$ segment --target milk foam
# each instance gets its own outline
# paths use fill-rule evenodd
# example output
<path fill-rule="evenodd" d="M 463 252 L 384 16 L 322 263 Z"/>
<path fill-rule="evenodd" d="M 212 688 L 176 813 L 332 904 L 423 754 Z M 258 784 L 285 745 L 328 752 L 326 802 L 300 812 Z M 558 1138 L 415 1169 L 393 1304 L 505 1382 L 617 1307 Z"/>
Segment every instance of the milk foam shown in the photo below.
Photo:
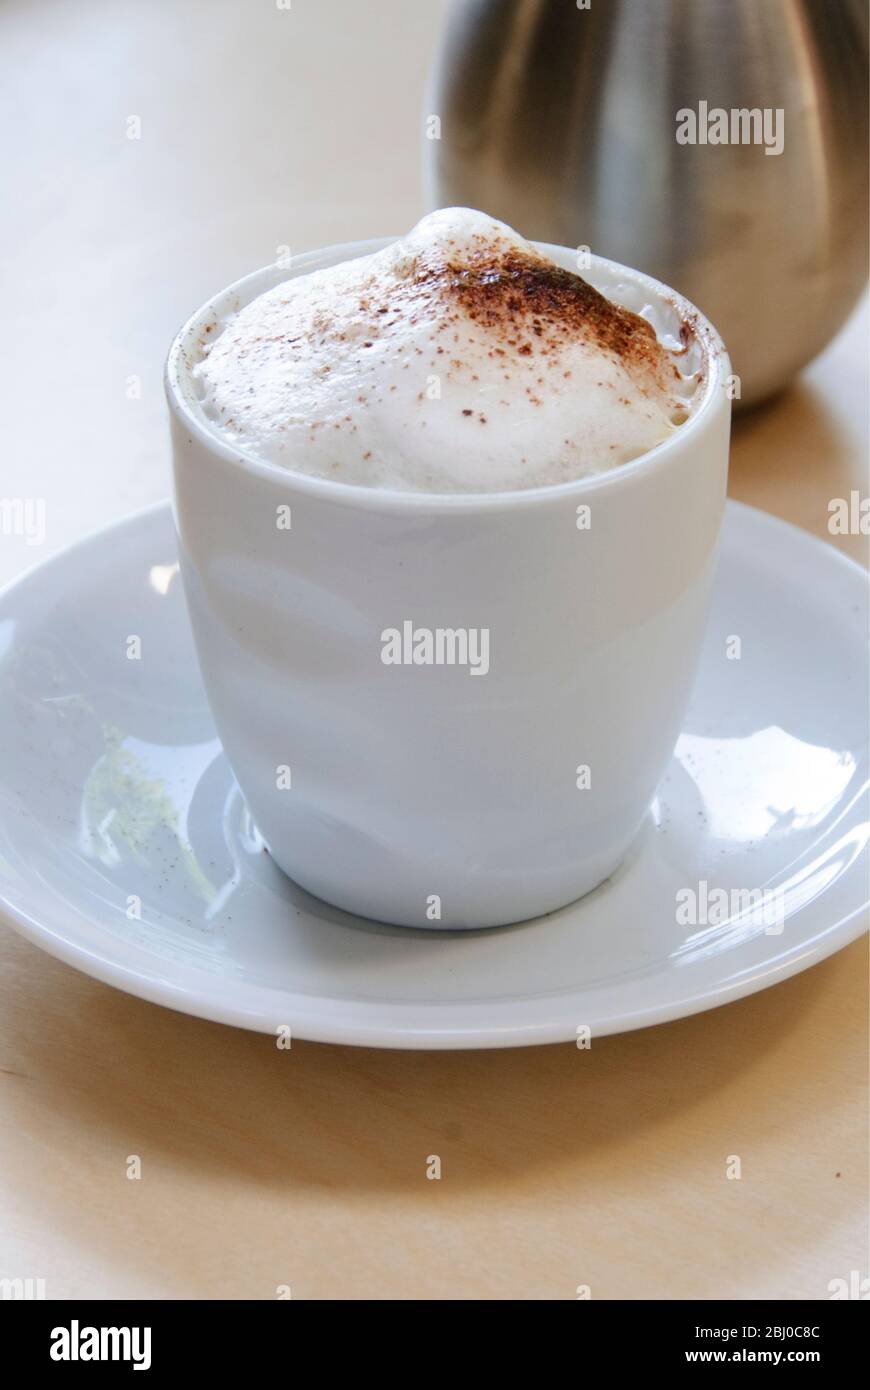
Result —
<path fill-rule="evenodd" d="M 679 336 L 661 342 L 647 318 L 607 300 L 578 276 L 560 269 L 503 223 L 469 209 L 453 208 L 427 215 L 405 238 L 377 253 L 285 281 L 222 322 L 192 372 L 203 410 L 217 432 L 233 446 L 295 472 L 366 486 L 433 493 L 492 492 L 555 484 L 611 469 L 653 448 L 678 430 L 692 408 L 699 382 Z"/>

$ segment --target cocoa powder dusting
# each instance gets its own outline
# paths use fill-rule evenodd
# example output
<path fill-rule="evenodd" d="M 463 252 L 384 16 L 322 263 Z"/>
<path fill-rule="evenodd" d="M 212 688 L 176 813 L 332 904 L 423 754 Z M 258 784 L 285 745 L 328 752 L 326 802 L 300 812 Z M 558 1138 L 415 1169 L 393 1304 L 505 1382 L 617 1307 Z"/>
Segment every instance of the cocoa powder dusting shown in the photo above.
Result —
<path fill-rule="evenodd" d="M 454 298 L 466 315 L 509 344 L 516 343 L 517 329 L 524 329 L 538 338 L 537 350 L 545 355 L 558 350 L 567 338 L 587 338 L 628 364 L 655 366 L 661 354 L 653 327 L 644 318 L 608 300 L 584 279 L 545 260 L 524 254 L 513 248 L 501 250 L 497 243 L 479 250 L 476 264 L 449 263 L 446 267 L 421 269 L 420 281 L 435 275 L 442 277 L 447 298 Z M 520 356 L 530 356 L 536 349 L 526 340 L 514 349 Z M 545 326 L 549 335 L 547 343 L 541 342 Z"/>

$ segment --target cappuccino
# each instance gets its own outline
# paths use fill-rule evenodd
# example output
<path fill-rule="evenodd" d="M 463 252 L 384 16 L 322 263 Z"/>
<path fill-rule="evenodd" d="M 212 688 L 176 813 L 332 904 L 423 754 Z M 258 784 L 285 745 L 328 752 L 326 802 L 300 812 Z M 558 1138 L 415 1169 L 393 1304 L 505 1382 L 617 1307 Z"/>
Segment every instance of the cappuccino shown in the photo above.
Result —
<path fill-rule="evenodd" d="M 611 301 L 580 276 L 558 265 L 504 224 L 471 209 L 453 208 L 429 214 L 404 238 L 381 251 L 281 282 L 203 334 L 193 376 L 203 412 L 216 432 L 238 450 L 298 473 L 378 488 L 429 493 L 476 493 L 541 487 L 608 471 L 650 450 L 673 434 L 691 414 L 701 369 L 685 324 L 657 336 L 655 318 L 664 308 L 640 302 L 640 312 Z"/>

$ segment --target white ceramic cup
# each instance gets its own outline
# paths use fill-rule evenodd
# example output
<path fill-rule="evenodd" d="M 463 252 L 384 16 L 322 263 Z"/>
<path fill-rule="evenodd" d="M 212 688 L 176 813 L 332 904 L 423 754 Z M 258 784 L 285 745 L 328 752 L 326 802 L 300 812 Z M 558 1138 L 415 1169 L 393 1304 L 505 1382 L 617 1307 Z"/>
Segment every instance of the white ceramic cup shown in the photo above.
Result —
<path fill-rule="evenodd" d="M 635 309 L 654 304 L 661 328 L 693 325 L 694 347 L 706 361 L 702 397 L 688 422 L 654 450 L 605 474 L 543 489 L 468 495 L 427 495 L 370 489 L 296 474 L 243 453 L 218 436 L 202 412 L 190 373 L 207 329 L 281 280 L 381 248 L 380 241 L 332 248 L 258 271 L 222 293 L 196 313 L 173 342 L 165 371 L 174 451 L 175 510 L 182 575 L 202 673 L 220 738 L 252 814 L 277 865 L 308 891 L 352 913 L 409 927 L 474 928 L 510 923 L 554 910 L 594 888 L 617 868 L 638 831 L 678 736 L 698 657 L 725 498 L 729 429 L 728 360 L 717 333 L 689 303 L 648 277 L 596 257 L 582 274 L 608 296 Z M 384 664 L 392 629 L 403 635 L 409 622 L 425 659 L 429 632 L 440 663 Z M 576 270 L 576 252 L 543 246 L 554 261 Z M 445 664 L 463 656 L 463 633 L 469 643 L 469 664 Z"/>

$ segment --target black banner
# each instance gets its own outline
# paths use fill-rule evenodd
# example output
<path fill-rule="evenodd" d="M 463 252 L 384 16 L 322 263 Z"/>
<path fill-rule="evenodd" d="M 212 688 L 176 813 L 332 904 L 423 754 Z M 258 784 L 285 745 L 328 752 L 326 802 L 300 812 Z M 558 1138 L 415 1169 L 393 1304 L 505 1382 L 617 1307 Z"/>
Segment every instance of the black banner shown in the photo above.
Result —
<path fill-rule="evenodd" d="M 0 1301 L 0 1320 L 5 1346 L 26 1374 L 33 1369 L 58 1375 L 98 1375 L 100 1371 L 146 1375 L 183 1371 L 249 1372 L 254 1365 L 286 1363 L 287 1375 L 293 1375 L 298 1332 L 309 1323 L 311 1303 L 289 1300 L 269 1302 L 170 1302 Z M 589 1302 L 574 1307 L 569 1320 L 556 1326 L 576 1339 L 571 1348 L 579 1377 L 603 1361 L 612 1371 L 633 1370 L 652 1374 L 684 1368 L 702 1375 L 710 1367 L 766 1366 L 773 1371 L 798 1365 L 831 1373 L 854 1365 L 862 1349 L 859 1327 L 866 1329 L 866 1316 L 845 1302 Z M 425 1370 L 428 1379 L 438 1367 L 438 1346 L 444 1345 L 444 1370 L 455 1369 L 455 1350 L 427 1336 Z M 370 1362 L 371 1342 L 367 1338 L 365 1360 Z M 489 1338 L 482 1346 L 495 1350 Z"/>

